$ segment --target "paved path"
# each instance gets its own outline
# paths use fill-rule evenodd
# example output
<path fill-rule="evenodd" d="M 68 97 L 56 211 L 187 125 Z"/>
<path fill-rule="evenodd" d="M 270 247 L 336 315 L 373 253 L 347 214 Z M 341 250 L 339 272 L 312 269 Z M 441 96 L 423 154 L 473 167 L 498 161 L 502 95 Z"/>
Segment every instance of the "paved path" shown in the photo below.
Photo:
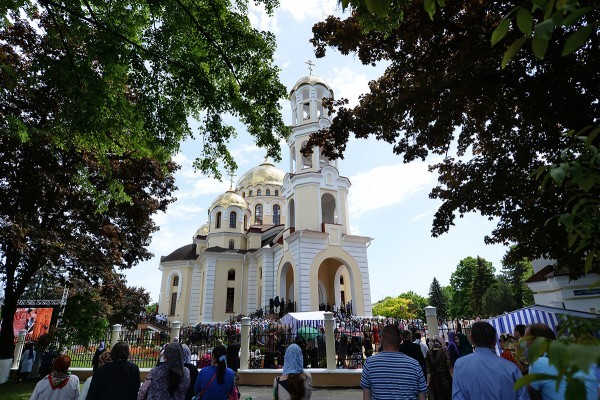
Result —
<path fill-rule="evenodd" d="M 314 388 L 311 398 L 321 400 L 362 400 L 362 389 L 354 389 L 338 388 L 334 389 L 324 388 Z M 253 400 L 272 400 L 273 397 L 272 392 L 272 387 L 260 386 L 240 386 L 239 388 L 241 395 L 241 400 L 245 400 L 249 398 Z"/>

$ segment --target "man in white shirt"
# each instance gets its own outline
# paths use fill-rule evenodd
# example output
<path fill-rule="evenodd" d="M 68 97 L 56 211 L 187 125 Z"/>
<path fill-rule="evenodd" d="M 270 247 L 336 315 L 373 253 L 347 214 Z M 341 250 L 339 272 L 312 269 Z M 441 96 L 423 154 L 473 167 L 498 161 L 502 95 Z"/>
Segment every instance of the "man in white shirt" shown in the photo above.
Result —
<path fill-rule="evenodd" d="M 427 345 L 424 343 L 422 341 L 420 331 L 419 333 L 418 331 L 414 333 L 414 337 L 415 339 L 413 343 L 415 343 L 419 345 L 423 354 L 423 357 L 426 358 L 427 353 L 428 349 Z"/>

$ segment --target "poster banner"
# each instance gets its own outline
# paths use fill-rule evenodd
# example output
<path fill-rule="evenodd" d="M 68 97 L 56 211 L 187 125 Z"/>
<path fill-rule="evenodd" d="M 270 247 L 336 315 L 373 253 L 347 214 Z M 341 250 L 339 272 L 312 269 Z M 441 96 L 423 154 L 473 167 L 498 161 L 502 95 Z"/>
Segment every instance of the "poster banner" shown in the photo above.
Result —
<path fill-rule="evenodd" d="M 36 339 L 40 336 L 48 333 L 52 318 L 53 308 L 18 308 L 15 314 L 13 323 L 14 337 L 18 336 L 19 331 L 23 329 L 27 331 L 27 336 L 29 340 Z"/>

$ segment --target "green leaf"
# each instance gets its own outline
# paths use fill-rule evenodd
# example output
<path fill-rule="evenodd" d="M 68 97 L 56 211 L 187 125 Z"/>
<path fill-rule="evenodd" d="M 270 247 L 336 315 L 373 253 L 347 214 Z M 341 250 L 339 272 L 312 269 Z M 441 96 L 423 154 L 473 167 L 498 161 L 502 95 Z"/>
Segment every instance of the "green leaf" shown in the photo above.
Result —
<path fill-rule="evenodd" d="M 541 39 L 550 40 L 552 33 L 554 29 L 554 22 L 552 19 L 548 19 L 544 21 L 535 25 L 535 36 L 540 38 Z"/>
<path fill-rule="evenodd" d="M 547 50 L 549 42 L 550 41 L 542 39 L 535 35 L 532 39 L 532 49 L 535 56 L 539 59 L 543 59 Z"/>
<path fill-rule="evenodd" d="M 516 381 L 514 385 L 514 389 L 517 390 L 522 387 L 527 385 L 534 381 L 541 380 L 545 380 L 549 379 L 553 380 L 557 377 L 556 376 L 547 374 L 537 373 L 533 373 L 535 374 L 528 374 L 523 376 Z"/>
<path fill-rule="evenodd" d="M 530 36 L 532 32 L 532 27 L 533 23 L 531 14 L 526 8 L 521 8 L 517 14 L 517 25 L 520 31 L 525 35 Z"/>
<path fill-rule="evenodd" d="M 584 267 L 585 273 L 588 273 L 591 269 L 593 261 L 595 257 L 595 252 L 594 250 L 590 250 L 587 255 L 585 261 Z"/>
<path fill-rule="evenodd" d="M 566 175 L 566 173 L 565 169 L 561 166 L 552 166 L 550 170 L 550 174 L 555 181 L 561 185 Z"/>
<path fill-rule="evenodd" d="M 600 127 L 599 127 L 595 129 L 587 136 L 587 137 L 585 141 L 585 146 L 588 147 L 592 144 L 600 132 Z"/>
<path fill-rule="evenodd" d="M 433 20 L 433 16 L 435 12 L 436 5 L 435 0 L 424 0 L 424 8 L 430 17 L 431 20 Z"/>
<path fill-rule="evenodd" d="M 586 399 L 586 389 L 585 385 L 582 380 L 575 378 L 567 381 L 567 385 L 565 393 L 565 399 Z"/>
<path fill-rule="evenodd" d="M 563 23 L 566 27 L 567 26 L 571 25 L 578 21 L 583 15 L 592 9 L 592 7 L 582 7 L 571 12 L 563 19 Z"/>
<path fill-rule="evenodd" d="M 342 6 L 342 10 L 345 10 L 348 6 L 350 2 L 350 0 L 342 0 L 341 2 Z"/>
<path fill-rule="evenodd" d="M 503 19 L 493 32 L 491 38 L 491 42 L 492 46 L 493 46 L 501 40 L 506 34 L 510 25 L 510 21 L 507 19 Z"/>
<path fill-rule="evenodd" d="M 592 25 L 588 25 L 581 28 L 572 34 L 567 40 L 564 47 L 562 52 L 562 56 L 565 56 L 571 53 L 580 47 L 587 39 L 590 35 L 592 31 L 593 27 Z"/>
<path fill-rule="evenodd" d="M 391 0 L 365 0 L 368 10 L 374 13 L 380 17 L 386 17 L 389 13 Z"/>
<path fill-rule="evenodd" d="M 509 61 L 511 60 L 522 47 L 526 41 L 526 37 L 525 37 L 518 39 L 513 42 L 506 51 L 503 58 L 502 63 L 502 69 L 504 69 Z"/>
<path fill-rule="evenodd" d="M 437 0 L 437 4 L 441 7 L 445 7 L 446 6 L 445 1 L 446 0 Z"/>
<path fill-rule="evenodd" d="M 545 0 L 533 0 L 534 8 L 532 11 L 535 11 L 535 8 L 537 8 L 543 11 L 545 11 L 548 4 L 549 3 Z"/>
<path fill-rule="evenodd" d="M 548 339 L 541 337 L 537 337 L 530 346 L 528 352 L 528 360 L 531 364 L 534 362 L 545 353 L 546 353 L 548 345 Z"/>

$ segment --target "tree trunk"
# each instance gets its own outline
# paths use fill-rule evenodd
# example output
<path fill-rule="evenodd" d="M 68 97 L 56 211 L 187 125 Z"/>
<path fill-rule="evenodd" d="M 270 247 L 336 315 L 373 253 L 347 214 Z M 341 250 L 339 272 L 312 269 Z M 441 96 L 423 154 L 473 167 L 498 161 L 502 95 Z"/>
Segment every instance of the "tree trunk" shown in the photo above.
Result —
<path fill-rule="evenodd" d="M 12 358 L 15 346 L 14 342 L 13 323 L 17 307 L 17 303 L 18 299 L 12 290 L 5 290 L 5 296 L 4 303 L 2 306 L 2 322 L 0 328 L 0 359 L 5 359 Z"/>

